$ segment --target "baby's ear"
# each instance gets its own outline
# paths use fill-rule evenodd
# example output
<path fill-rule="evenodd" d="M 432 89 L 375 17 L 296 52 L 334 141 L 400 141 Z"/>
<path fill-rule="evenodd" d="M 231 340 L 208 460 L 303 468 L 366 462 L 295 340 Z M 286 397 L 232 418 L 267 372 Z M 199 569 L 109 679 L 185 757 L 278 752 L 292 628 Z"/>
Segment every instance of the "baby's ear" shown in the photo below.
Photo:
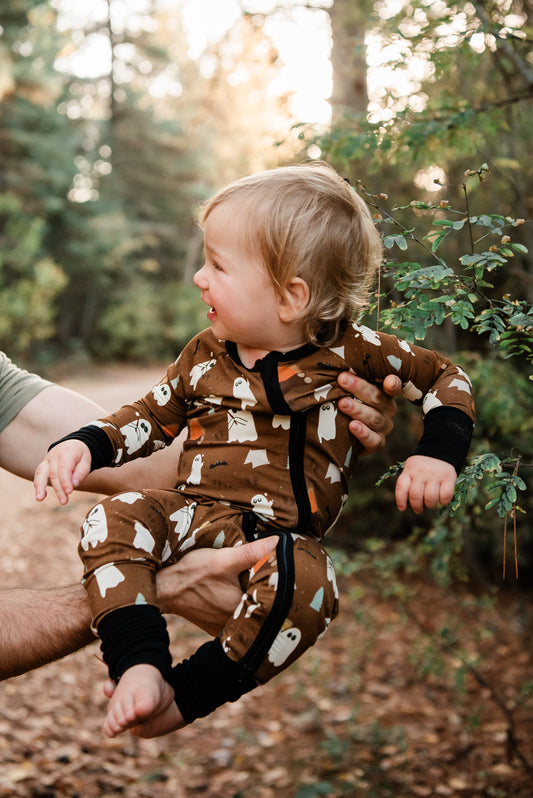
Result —
<path fill-rule="evenodd" d="M 306 281 L 299 277 L 294 277 L 289 280 L 279 298 L 278 310 L 281 321 L 286 322 L 291 322 L 301 317 L 309 302 L 310 296 L 310 292 L 309 287 Z"/>

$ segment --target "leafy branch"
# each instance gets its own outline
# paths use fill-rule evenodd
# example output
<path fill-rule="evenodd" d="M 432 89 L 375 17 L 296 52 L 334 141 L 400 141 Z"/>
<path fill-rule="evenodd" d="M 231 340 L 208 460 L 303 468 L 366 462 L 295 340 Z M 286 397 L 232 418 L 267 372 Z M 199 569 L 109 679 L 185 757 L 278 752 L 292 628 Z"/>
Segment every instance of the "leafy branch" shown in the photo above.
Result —
<path fill-rule="evenodd" d="M 488 336 L 488 343 L 499 348 L 504 358 L 520 356 L 533 363 L 533 307 L 524 299 L 516 299 L 505 293 L 502 298 L 490 298 L 489 293 L 494 287 L 492 274 L 505 267 L 511 258 L 527 254 L 527 248 L 521 243 L 512 241 L 510 232 L 524 223 L 523 219 L 497 214 L 471 215 L 468 203 L 467 182 L 461 185 L 464 192 L 466 209 L 454 210 L 446 200 L 437 204 L 415 201 L 388 213 L 378 201 L 387 195 L 367 195 L 367 202 L 377 210 L 376 220 L 384 224 L 393 224 L 399 231 L 383 235 L 385 251 L 396 249 L 407 252 L 412 241 L 422 249 L 427 260 L 433 260 L 432 264 L 424 266 L 411 260 L 400 261 L 386 260 L 383 276 L 390 279 L 395 291 L 403 294 L 403 302 L 390 301 L 389 307 L 380 312 L 379 321 L 400 332 L 409 341 L 424 339 L 428 328 L 441 325 L 448 318 L 454 326 Z M 398 213 L 407 209 L 432 212 L 435 216 L 430 231 L 420 238 L 413 227 L 407 227 L 398 217 Z M 444 244 L 451 236 L 460 234 L 464 230 L 468 232 L 469 251 L 458 258 L 458 262 L 452 266 L 441 253 Z M 488 165 L 484 164 L 478 169 L 465 171 L 466 179 L 476 176 L 483 183 L 489 171 Z"/>

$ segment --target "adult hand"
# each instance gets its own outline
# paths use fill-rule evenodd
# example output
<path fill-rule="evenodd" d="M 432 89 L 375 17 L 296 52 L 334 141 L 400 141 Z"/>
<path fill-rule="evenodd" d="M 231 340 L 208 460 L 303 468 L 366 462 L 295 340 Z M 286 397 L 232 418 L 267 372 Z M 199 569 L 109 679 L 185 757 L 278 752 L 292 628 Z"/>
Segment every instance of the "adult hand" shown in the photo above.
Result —
<path fill-rule="evenodd" d="M 278 540 L 278 536 L 271 536 L 238 547 L 219 549 L 201 549 L 189 551 L 177 564 L 160 570 L 157 574 L 157 590 L 159 603 L 162 611 L 182 616 L 213 636 L 218 634 L 234 611 L 242 597 L 242 588 L 239 582 L 239 575 L 263 559 L 267 559 L 274 550 Z"/>
<path fill-rule="evenodd" d="M 338 406 L 341 411 L 352 419 L 349 425 L 351 433 L 361 444 L 364 448 L 359 456 L 365 456 L 379 450 L 384 446 L 386 438 L 393 428 L 393 420 L 397 410 L 394 397 L 401 393 L 401 380 L 395 375 L 391 374 L 387 376 L 383 382 L 383 390 L 350 372 L 342 372 L 338 378 L 338 384 L 352 396 L 343 397 L 338 401 Z"/>

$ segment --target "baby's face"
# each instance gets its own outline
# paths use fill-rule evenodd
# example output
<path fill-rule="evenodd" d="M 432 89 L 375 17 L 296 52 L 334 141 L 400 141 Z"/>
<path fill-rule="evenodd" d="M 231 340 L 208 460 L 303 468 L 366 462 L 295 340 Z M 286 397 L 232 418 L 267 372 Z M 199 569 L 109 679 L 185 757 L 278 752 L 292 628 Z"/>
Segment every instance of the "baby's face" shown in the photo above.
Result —
<path fill-rule="evenodd" d="M 247 347 L 268 351 L 279 346 L 282 341 L 282 326 L 279 316 L 279 295 L 258 253 L 252 253 L 244 246 L 242 228 L 239 221 L 242 208 L 235 203 L 223 202 L 213 208 L 205 222 L 205 264 L 194 276 L 194 283 L 201 291 L 203 301 L 209 306 L 208 317 L 212 325 L 213 332 L 218 339 L 230 340 Z"/>

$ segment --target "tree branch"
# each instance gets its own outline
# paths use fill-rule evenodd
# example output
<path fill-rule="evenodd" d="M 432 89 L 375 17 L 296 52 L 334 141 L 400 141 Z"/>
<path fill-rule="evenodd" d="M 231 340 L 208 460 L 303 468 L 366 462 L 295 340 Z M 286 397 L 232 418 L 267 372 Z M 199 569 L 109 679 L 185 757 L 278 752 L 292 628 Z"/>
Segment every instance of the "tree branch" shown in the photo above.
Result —
<path fill-rule="evenodd" d="M 517 70 L 521 73 L 527 84 L 528 88 L 533 88 L 533 72 L 506 39 L 494 30 L 496 26 L 488 15 L 482 2 L 473 0 L 473 5 L 479 18 L 486 29 L 495 36 L 497 46 L 513 64 Z"/>
<path fill-rule="evenodd" d="M 438 639 L 432 634 L 431 639 L 433 644 L 437 646 L 443 652 L 451 653 L 458 658 L 475 679 L 480 687 L 488 691 L 492 700 L 498 708 L 505 719 L 507 726 L 506 732 L 508 749 L 513 752 L 528 774 L 533 777 L 533 765 L 527 758 L 522 751 L 516 738 L 516 726 L 514 717 L 506 702 L 473 664 L 466 659 L 457 648 L 454 641 L 449 642 Z M 428 633 L 425 627 L 411 607 L 404 605 L 403 610 L 426 636 Z"/>

